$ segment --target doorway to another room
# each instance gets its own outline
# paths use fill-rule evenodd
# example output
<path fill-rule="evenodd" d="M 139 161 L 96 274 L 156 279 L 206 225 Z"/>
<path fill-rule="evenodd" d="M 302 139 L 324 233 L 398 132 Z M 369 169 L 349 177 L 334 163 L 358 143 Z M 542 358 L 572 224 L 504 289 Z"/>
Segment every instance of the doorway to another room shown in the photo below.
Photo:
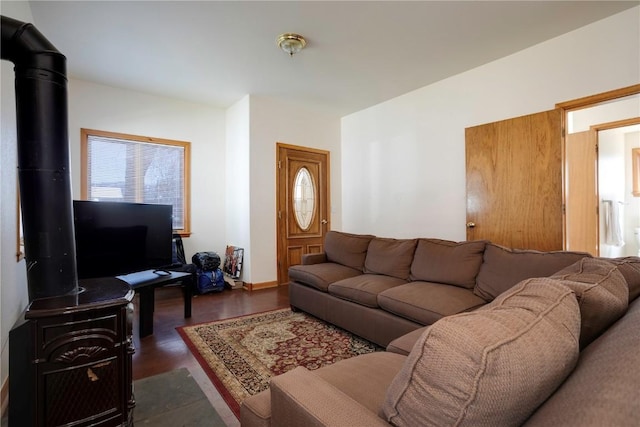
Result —
<path fill-rule="evenodd" d="M 640 161 L 640 118 L 637 124 L 608 129 L 598 130 L 598 191 L 600 203 L 599 228 L 599 255 L 605 257 L 639 256 L 640 250 L 640 191 L 638 180 Z"/>
<path fill-rule="evenodd" d="M 636 86 L 631 91 L 615 98 L 601 99 L 582 105 L 562 105 L 566 110 L 565 166 L 566 240 L 566 249 L 589 252 L 593 255 L 606 257 L 637 256 L 640 252 L 640 96 Z"/>

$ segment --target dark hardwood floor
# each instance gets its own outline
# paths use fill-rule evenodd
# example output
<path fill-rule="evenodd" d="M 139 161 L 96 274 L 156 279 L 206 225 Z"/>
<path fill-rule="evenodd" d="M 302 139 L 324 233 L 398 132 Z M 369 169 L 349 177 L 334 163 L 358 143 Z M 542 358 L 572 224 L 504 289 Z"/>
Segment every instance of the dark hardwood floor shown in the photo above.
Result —
<path fill-rule="evenodd" d="M 241 290 L 226 290 L 222 292 L 193 296 L 192 318 L 184 319 L 182 293 L 180 287 L 169 287 L 155 289 L 154 333 L 140 340 L 138 332 L 138 296 L 134 296 L 134 340 L 136 351 L 133 357 L 133 379 L 136 380 L 182 367 L 192 366 L 195 360 L 176 330 L 176 327 L 195 324 L 281 308 L 289 307 L 288 286 L 253 291 Z"/>

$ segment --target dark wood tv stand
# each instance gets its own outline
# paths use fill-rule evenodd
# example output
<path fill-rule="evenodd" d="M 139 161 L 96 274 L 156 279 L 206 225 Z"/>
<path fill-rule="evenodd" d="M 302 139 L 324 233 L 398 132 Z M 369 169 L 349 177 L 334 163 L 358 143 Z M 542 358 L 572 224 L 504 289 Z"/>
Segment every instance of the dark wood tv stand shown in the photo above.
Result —
<path fill-rule="evenodd" d="M 180 282 L 182 286 L 184 301 L 184 318 L 191 318 L 192 288 L 192 273 L 171 271 L 153 272 L 157 270 L 146 270 L 138 272 L 116 277 L 127 283 L 133 290 L 139 294 L 139 334 L 140 338 L 153 334 L 153 315 L 155 303 L 154 292 L 156 288 Z"/>

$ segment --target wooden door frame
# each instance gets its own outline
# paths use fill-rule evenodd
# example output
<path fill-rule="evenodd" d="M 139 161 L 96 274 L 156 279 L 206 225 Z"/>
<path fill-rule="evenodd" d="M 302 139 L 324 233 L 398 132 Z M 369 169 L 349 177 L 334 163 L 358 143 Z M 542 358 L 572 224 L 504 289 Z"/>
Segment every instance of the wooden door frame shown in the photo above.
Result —
<path fill-rule="evenodd" d="M 310 153 L 322 154 L 326 156 L 326 188 L 324 192 L 327 221 L 324 232 L 331 230 L 331 160 L 330 151 L 308 147 L 293 145 L 280 142 L 276 142 L 276 210 L 275 214 L 276 222 L 276 259 L 278 263 L 276 267 L 277 271 L 277 284 L 279 286 L 287 282 L 281 276 L 279 261 L 283 255 L 285 256 L 282 242 L 286 239 L 286 228 L 283 221 L 281 221 L 280 200 L 283 184 L 280 177 L 281 160 L 279 154 L 281 148 L 295 150 Z"/>
<path fill-rule="evenodd" d="M 589 96 L 559 103 L 556 104 L 556 108 L 560 108 L 568 112 L 574 110 L 578 110 L 591 107 L 604 102 L 640 93 L 640 84 L 636 84 L 628 87 L 613 90 L 594 95 Z"/>
<path fill-rule="evenodd" d="M 566 139 L 567 117 L 568 113 L 574 111 L 592 107 L 605 102 L 633 95 L 640 94 L 640 84 L 634 85 L 597 94 L 568 101 L 557 103 L 555 107 L 562 110 L 561 120 L 562 136 L 561 140 L 562 166 L 562 180 L 563 184 L 562 189 L 563 219 L 563 248 L 566 249 L 568 244 L 567 239 L 566 212 L 565 208 L 567 204 L 567 176 Z"/>

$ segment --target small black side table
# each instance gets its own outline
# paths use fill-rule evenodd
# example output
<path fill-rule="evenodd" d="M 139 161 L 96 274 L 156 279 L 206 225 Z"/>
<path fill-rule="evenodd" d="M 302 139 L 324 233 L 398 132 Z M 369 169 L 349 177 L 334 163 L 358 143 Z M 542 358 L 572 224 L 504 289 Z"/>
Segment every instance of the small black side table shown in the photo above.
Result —
<path fill-rule="evenodd" d="M 139 337 L 142 338 L 153 334 L 154 293 L 155 288 L 179 282 L 181 282 L 183 291 L 184 303 L 184 318 L 191 318 L 191 307 L 193 290 L 192 273 L 185 272 L 146 270 L 125 275 L 117 276 L 117 278 L 129 284 L 130 288 L 139 294 L 140 298 L 139 323 Z"/>

